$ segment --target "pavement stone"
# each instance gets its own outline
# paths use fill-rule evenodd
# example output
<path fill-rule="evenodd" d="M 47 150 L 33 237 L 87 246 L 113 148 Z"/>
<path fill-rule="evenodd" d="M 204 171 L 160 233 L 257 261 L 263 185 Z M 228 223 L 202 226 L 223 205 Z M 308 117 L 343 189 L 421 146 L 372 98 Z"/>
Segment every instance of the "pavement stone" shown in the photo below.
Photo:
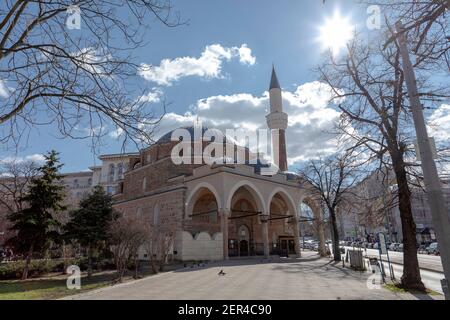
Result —
<path fill-rule="evenodd" d="M 321 258 L 314 252 L 304 252 L 301 259 L 286 259 L 274 258 L 267 261 L 259 259 L 239 259 L 222 262 L 209 263 L 205 267 L 193 268 L 188 267 L 152 276 L 139 280 L 113 286 L 77 295 L 67 297 L 64 299 L 111 300 L 132 299 L 143 300 L 176 300 L 180 299 L 193 300 L 242 300 L 246 299 L 255 300 L 337 300 L 367 300 L 444 299 L 442 295 L 415 295 L 408 293 L 394 293 L 384 288 L 378 289 L 368 289 L 366 281 L 371 274 L 367 272 L 358 272 L 347 268 L 343 268 L 341 263 L 335 263 L 327 258 Z M 218 276 L 220 270 L 226 272 L 225 276 Z"/>

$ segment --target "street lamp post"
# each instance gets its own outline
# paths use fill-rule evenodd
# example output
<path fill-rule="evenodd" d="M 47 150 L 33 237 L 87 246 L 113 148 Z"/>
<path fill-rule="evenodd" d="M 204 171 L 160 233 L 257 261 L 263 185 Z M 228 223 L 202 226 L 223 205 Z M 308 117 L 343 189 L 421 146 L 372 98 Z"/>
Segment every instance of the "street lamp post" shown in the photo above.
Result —
<path fill-rule="evenodd" d="M 450 276 L 450 225 L 449 216 L 444 199 L 440 181 L 435 163 L 433 157 L 422 108 L 419 97 L 416 78 L 409 55 L 404 27 L 400 21 L 397 21 L 396 28 L 400 53 L 402 58 L 404 75 L 407 87 L 420 153 L 422 169 L 434 226 L 436 231 L 436 236 L 441 256 L 445 278 L 443 282 L 443 287 L 446 299 L 450 301 L 450 295 L 448 291 Z"/>

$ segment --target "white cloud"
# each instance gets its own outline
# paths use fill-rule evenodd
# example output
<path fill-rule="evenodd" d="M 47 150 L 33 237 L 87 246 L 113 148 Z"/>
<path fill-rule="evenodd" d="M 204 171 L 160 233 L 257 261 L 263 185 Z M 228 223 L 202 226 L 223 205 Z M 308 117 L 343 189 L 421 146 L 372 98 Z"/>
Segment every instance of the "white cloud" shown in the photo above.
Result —
<path fill-rule="evenodd" d="M 336 141 L 333 136 L 325 131 L 331 130 L 341 114 L 327 104 L 332 95 L 330 88 L 321 82 L 311 82 L 300 86 L 293 92 L 283 91 L 283 107 L 289 118 L 289 126 L 286 132 L 288 159 L 290 164 L 314 158 L 320 155 L 327 155 L 336 151 Z M 179 127 L 190 126 L 199 118 L 205 127 L 216 128 L 222 130 L 236 128 L 242 128 L 250 130 L 267 129 L 266 117 L 269 107 L 269 99 L 268 92 L 264 92 L 260 97 L 245 93 L 230 95 L 218 95 L 199 100 L 185 115 L 170 113 L 165 116 L 157 134 L 162 135 L 171 130 Z"/>
<path fill-rule="evenodd" d="M 9 88 L 8 88 L 5 83 L 1 78 L 0 81 L 0 97 L 3 98 L 8 98 L 10 94 Z"/>
<path fill-rule="evenodd" d="M 439 108 L 435 110 L 429 118 L 428 123 L 428 128 L 430 135 L 434 137 L 437 143 L 438 142 L 450 141 L 450 104 L 442 104 Z"/>
<path fill-rule="evenodd" d="M 142 63 L 137 73 L 147 80 L 155 82 L 160 85 L 168 86 L 183 77 L 192 76 L 197 76 L 207 78 L 220 78 L 221 74 L 223 61 L 228 61 L 234 58 L 239 58 L 240 63 L 246 65 L 252 65 L 256 63 L 256 58 L 252 56 L 251 50 L 246 44 L 242 44 L 241 47 L 224 47 L 219 44 L 214 44 L 206 47 L 198 58 L 189 56 L 172 59 L 165 59 L 161 61 L 159 66 L 154 66 Z"/>
<path fill-rule="evenodd" d="M 45 160 L 45 159 L 44 155 L 40 154 L 31 154 L 33 155 L 29 155 L 25 157 L 26 162 L 27 161 L 40 162 L 44 162 Z"/>
<path fill-rule="evenodd" d="M 256 63 L 256 59 L 253 55 L 252 57 L 252 52 L 250 48 L 245 44 L 244 44 L 238 49 L 240 60 L 240 62 L 243 64 L 253 65 Z"/>
<path fill-rule="evenodd" d="M 40 154 L 32 154 L 22 157 L 13 156 L 5 157 L 0 159 L 0 164 L 3 163 L 17 163 L 30 162 L 41 163 L 45 161 L 45 159 L 44 155 Z"/>
<path fill-rule="evenodd" d="M 152 90 L 146 94 L 142 95 L 138 100 L 138 103 L 146 103 L 144 102 L 153 103 L 159 103 L 162 95 L 163 95 L 163 93 L 161 89 L 157 88 L 152 88 Z"/>
<path fill-rule="evenodd" d="M 117 139 L 123 134 L 124 130 L 122 128 L 118 127 L 118 128 L 110 132 L 109 131 L 109 136 L 114 139 Z"/>

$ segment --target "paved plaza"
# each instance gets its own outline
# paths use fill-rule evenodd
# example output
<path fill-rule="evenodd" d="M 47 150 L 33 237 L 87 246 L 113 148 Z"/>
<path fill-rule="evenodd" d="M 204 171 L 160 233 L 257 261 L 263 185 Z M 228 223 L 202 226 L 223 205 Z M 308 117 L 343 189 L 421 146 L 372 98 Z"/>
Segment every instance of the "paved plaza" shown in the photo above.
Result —
<path fill-rule="evenodd" d="M 442 295 L 414 295 L 407 293 L 394 293 L 384 288 L 378 289 L 367 289 L 367 279 L 372 274 L 365 272 L 356 272 L 335 263 L 326 258 L 321 258 L 311 252 L 304 252 L 302 259 L 275 259 L 265 262 L 260 259 L 232 260 L 222 263 L 210 263 L 203 267 L 190 268 L 192 266 L 138 280 L 69 297 L 65 299 L 90 299 L 94 300 L 103 299 L 152 299 L 169 300 L 174 299 L 205 300 L 264 299 L 284 300 L 301 299 L 384 299 L 442 299 Z M 220 269 L 226 274 L 219 277 Z"/>

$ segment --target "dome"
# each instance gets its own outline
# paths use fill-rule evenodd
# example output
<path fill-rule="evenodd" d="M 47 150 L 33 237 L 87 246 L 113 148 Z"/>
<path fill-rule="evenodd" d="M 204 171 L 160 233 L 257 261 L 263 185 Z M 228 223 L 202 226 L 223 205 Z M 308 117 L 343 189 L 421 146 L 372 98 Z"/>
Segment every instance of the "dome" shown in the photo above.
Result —
<path fill-rule="evenodd" d="M 181 127 L 170 131 L 157 140 L 156 144 L 166 144 L 172 142 L 171 138 L 172 138 L 173 133 L 177 130 L 183 129 L 188 131 L 190 135 L 192 140 L 194 139 L 194 130 L 195 130 L 194 126 L 188 126 L 186 127 Z M 228 142 L 233 143 L 239 145 L 236 141 L 236 140 L 229 136 L 226 136 L 221 130 L 217 129 L 210 129 L 206 127 L 202 127 L 202 136 L 204 136 L 207 131 L 214 134 L 216 138 L 222 138 L 224 142 Z"/>
<path fill-rule="evenodd" d="M 218 138 L 225 143 L 229 143 L 233 144 L 240 145 L 233 137 L 225 135 L 221 130 L 217 129 L 210 129 L 206 127 L 202 127 L 202 136 L 204 136 L 207 131 L 215 135 L 216 139 Z M 156 144 L 167 144 L 173 142 L 171 139 L 173 134 L 176 130 L 183 129 L 187 130 L 189 133 L 192 141 L 194 138 L 194 130 L 195 130 L 194 126 L 185 126 L 187 127 L 182 127 L 170 131 L 157 140 Z M 257 158 L 256 163 L 250 163 L 246 160 L 245 164 L 254 168 L 256 173 L 260 173 L 261 169 L 269 167 L 271 165 L 264 159 Z"/>

